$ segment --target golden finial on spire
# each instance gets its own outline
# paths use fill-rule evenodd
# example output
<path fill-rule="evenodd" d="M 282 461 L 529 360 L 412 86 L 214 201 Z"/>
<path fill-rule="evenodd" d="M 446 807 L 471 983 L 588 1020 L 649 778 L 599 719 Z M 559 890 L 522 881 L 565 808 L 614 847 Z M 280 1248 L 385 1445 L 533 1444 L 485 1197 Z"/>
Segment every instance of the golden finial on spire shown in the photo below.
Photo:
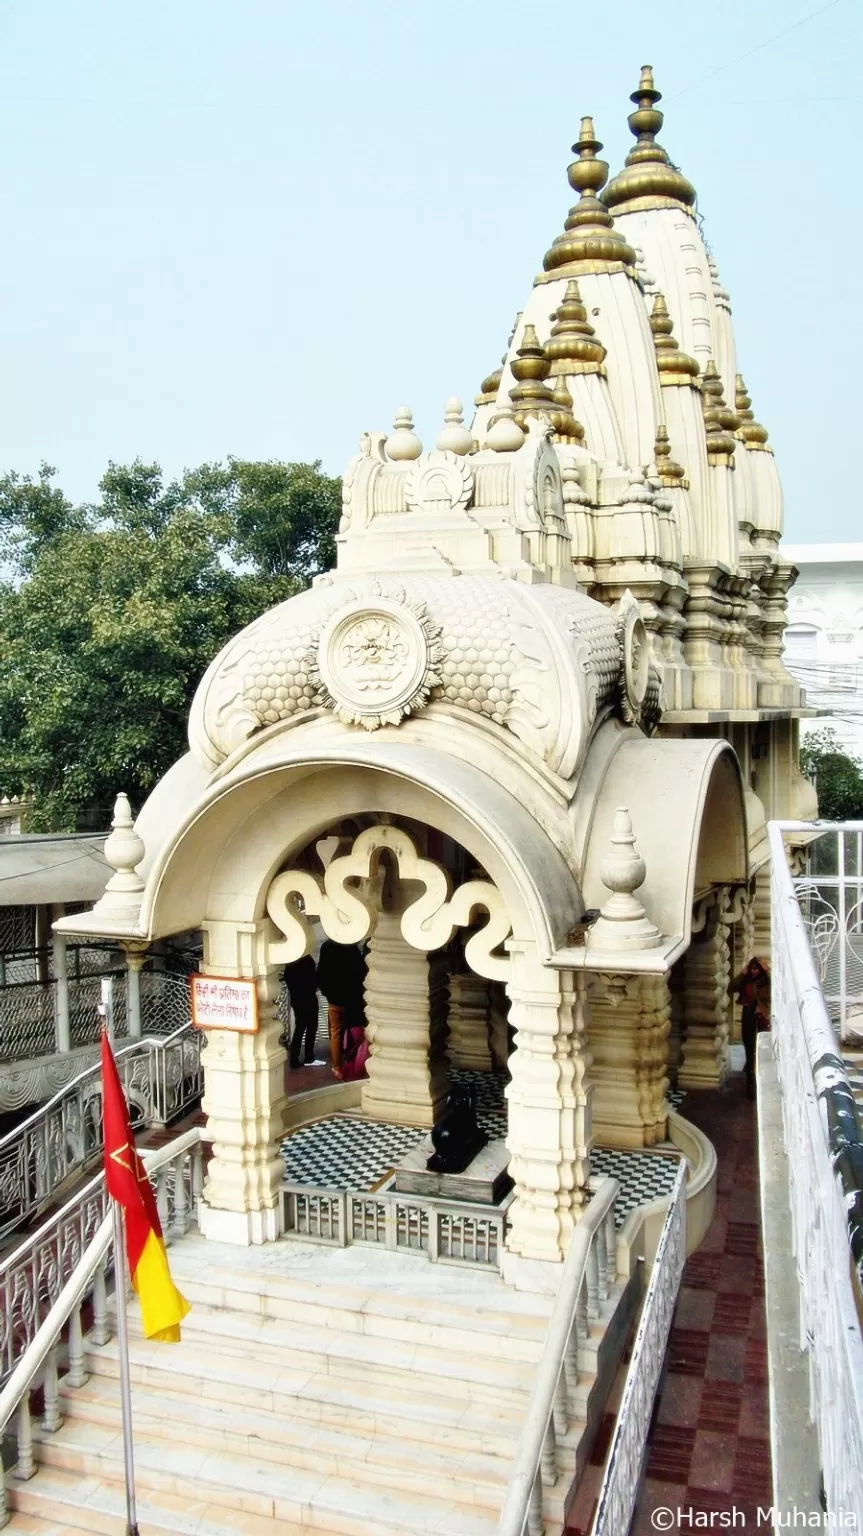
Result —
<path fill-rule="evenodd" d="M 529 417 L 541 415 L 549 416 L 554 408 L 553 394 L 546 382 L 550 369 L 549 360 L 532 324 L 526 324 L 511 367 L 516 383 L 509 394 L 515 409 L 515 419 L 521 428 Z"/>
<path fill-rule="evenodd" d="M 569 279 L 563 300 L 551 317 L 553 323 L 550 338 L 545 347 L 546 355 L 551 359 L 553 375 L 595 372 L 604 372 L 603 366 L 606 350 L 596 336 L 594 329 L 587 320 L 587 312 L 581 298 L 577 280 Z"/>
<path fill-rule="evenodd" d="M 573 263 L 588 264 L 586 270 L 606 270 L 609 265 L 619 263 L 626 267 L 635 267 L 635 252 L 614 226 L 612 218 L 596 194 L 604 185 L 608 175 L 608 164 L 596 157 L 603 146 L 595 137 L 592 117 L 586 117 L 582 119 L 580 135 L 572 150 L 578 157 L 568 168 L 568 178 L 572 187 L 580 193 L 580 200 L 570 211 L 565 224 L 564 233 L 557 237 L 544 259 L 544 270 L 553 271 Z"/>
<path fill-rule="evenodd" d="M 650 208 L 676 206 L 690 211 L 696 199 L 695 187 L 671 164 L 666 151 L 656 141 L 656 135 L 661 129 L 665 118 L 656 105 L 662 93 L 655 89 L 652 67 L 646 64 L 642 67 L 639 87 L 630 97 L 637 109 L 628 118 L 630 130 L 638 141 L 625 160 L 625 168 L 605 187 L 602 197 L 604 204 L 621 212 Z"/>
<path fill-rule="evenodd" d="M 701 380 L 702 403 L 706 432 L 708 458 L 733 454 L 736 446 L 735 435 L 739 426 L 739 419 L 734 411 L 728 407 L 725 401 L 722 383 L 715 361 L 711 359 L 707 364 Z"/>
<path fill-rule="evenodd" d="M 660 481 L 665 486 L 685 486 L 685 472 L 682 466 L 675 462 L 671 456 L 671 449 L 667 427 L 661 423 L 657 428 L 654 450 L 656 467 Z"/>
<path fill-rule="evenodd" d="M 773 452 L 768 446 L 768 431 L 755 420 L 751 407 L 751 400 L 746 388 L 742 375 L 738 373 L 735 379 L 735 406 L 739 421 L 737 436 L 748 448 L 758 450 L 766 448 L 768 452 Z"/>
<path fill-rule="evenodd" d="M 565 441 L 581 442 L 584 437 L 584 428 L 574 415 L 574 402 L 566 383 L 565 377 L 561 375 L 558 379 L 552 396 L 554 407 L 550 418 L 558 438 Z"/>
<path fill-rule="evenodd" d="M 662 294 L 656 294 L 650 316 L 650 324 L 654 339 L 657 364 L 662 384 L 689 383 L 699 372 L 699 363 L 681 350 L 673 334 L 673 327 L 665 299 Z"/>
<path fill-rule="evenodd" d="M 505 354 L 499 366 L 482 381 L 480 392 L 474 399 L 477 406 L 496 402 L 501 382 L 506 358 Z"/>

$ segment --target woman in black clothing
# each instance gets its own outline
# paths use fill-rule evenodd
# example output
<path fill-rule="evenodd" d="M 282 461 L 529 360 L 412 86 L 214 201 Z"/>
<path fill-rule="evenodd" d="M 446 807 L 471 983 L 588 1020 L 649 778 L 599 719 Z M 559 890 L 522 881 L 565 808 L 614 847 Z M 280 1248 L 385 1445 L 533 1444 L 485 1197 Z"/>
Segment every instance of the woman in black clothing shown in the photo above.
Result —
<path fill-rule="evenodd" d="M 314 1063 L 318 1013 L 317 969 L 312 955 L 308 954 L 285 966 L 283 976 L 293 1016 L 293 1029 L 290 1044 L 289 1061 L 291 1069 L 296 1070 L 302 1064 L 309 1065 Z"/>

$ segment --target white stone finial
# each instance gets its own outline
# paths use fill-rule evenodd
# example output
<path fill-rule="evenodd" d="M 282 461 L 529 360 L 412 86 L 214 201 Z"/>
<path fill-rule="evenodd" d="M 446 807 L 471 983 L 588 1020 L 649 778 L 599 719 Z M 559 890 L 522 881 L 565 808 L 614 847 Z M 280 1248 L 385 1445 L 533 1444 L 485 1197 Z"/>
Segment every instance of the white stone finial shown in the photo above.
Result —
<path fill-rule="evenodd" d="M 436 439 L 436 448 L 441 451 L 449 451 L 459 455 L 466 455 L 472 451 L 473 439 L 471 432 L 463 425 L 463 403 L 458 397 L 452 396 L 447 401 L 445 407 L 445 422 Z"/>
<path fill-rule="evenodd" d="M 502 405 L 498 409 L 486 436 L 486 446 L 496 452 L 514 452 L 521 448 L 526 440 L 524 432 L 515 419 L 512 407 L 508 405 Z"/>
<path fill-rule="evenodd" d="M 392 434 L 386 439 L 385 448 L 388 458 L 393 461 L 411 461 L 419 458 L 422 453 L 422 443 L 414 431 L 412 413 L 409 407 L 403 405 L 396 408 L 394 419 L 394 428 Z"/>
<path fill-rule="evenodd" d="M 105 892 L 98 905 L 101 911 L 109 909 L 118 915 L 127 909 L 137 911 L 140 904 L 140 894 L 144 889 L 144 880 L 135 872 L 145 853 L 144 843 L 135 830 L 129 799 L 125 793 L 119 793 L 116 799 L 111 833 L 104 844 L 105 859 L 115 872 L 108 881 Z"/>
<path fill-rule="evenodd" d="M 589 932 L 588 944 L 590 948 L 604 951 L 653 948 L 661 942 L 661 934 L 648 918 L 644 907 L 634 894 L 646 878 L 646 864 L 635 848 L 636 841 L 629 812 L 625 806 L 615 809 L 609 850 L 600 868 L 602 882 L 612 894 L 603 906 L 598 920 Z"/>

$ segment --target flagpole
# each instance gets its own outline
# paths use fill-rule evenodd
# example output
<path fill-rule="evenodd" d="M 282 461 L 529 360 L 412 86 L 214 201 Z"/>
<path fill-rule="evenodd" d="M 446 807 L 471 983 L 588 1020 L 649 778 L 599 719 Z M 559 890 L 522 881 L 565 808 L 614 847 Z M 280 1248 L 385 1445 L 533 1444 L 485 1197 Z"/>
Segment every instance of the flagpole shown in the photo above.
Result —
<path fill-rule="evenodd" d="M 112 1200 L 115 1292 L 119 1359 L 124 1455 L 126 1506 L 126 1536 L 139 1536 L 136 1506 L 131 1405 L 131 1391 L 126 1298 L 125 1246 L 122 1208 L 116 1200 Z"/>

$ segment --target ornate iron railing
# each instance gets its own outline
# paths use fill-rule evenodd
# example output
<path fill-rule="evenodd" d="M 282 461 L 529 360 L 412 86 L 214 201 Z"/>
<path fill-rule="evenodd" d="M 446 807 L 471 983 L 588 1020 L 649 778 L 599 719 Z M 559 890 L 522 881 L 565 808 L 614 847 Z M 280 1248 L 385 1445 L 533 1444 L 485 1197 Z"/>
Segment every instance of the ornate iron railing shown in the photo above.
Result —
<path fill-rule="evenodd" d="M 103 1192 L 81 1231 L 82 1251 L 57 1252 L 55 1233 L 36 1234 L 17 1273 L 16 1289 L 10 1302 L 4 1291 L 0 1325 L 5 1384 L 0 1392 L 0 1528 L 10 1519 L 2 1456 L 3 1440 L 14 1424 L 17 1442 L 14 1478 L 23 1482 L 35 1474 L 30 1395 L 37 1386 L 43 1389 L 42 1428 L 48 1434 L 60 1429 L 59 1386 L 62 1359 L 66 1359 L 65 1385 L 74 1388 L 84 1385 L 84 1306 L 93 1307 L 89 1344 L 102 1346 L 110 1340 L 106 1277 L 113 1266 L 112 1223 Z M 155 1189 L 166 1242 L 179 1238 L 193 1225 L 201 1186 L 201 1133 L 194 1129 L 156 1152 L 143 1156 Z M 32 1299 L 22 1304 L 29 1290 Z M 120 1265 L 125 1282 L 125 1262 Z"/>
<path fill-rule="evenodd" d="M 579 1358 L 585 1349 L 591 1325 L 598 1320 L 616 1277 L 616 1246 L 614 1208 L 620 1186 L 616 1180 L 607 1178 L 591 1183 L 595 1191 L 573 1235 L 563 1269 L 516 1456 L 498 1527 L 499 1536 L 544 1536 L 546 1526 L 543 1511 L 544 1488 L 553 1488 L 563 1471 L 571 1476 L 575 1466 L 562 1466 L 566 1456 L 565 1441 L 571 1427 L 580 1417 L 576 1394 L 579 1376 Z"/>
<path fill-rule="evenodd" d="M 805 872 L 793 880 L 815 961 L 827 1010 L 843 1041 L 863 1035 L 863 823 L 848 823 L 824 829 L 807 850 Z"/>
<path fill-rule="evenodd" d="M 787 862 L 784 834 L 819 831 L 857 836 L 863 829 L 863 823 L 820 829 L 816 823 L 769 823 L 772 864 L 772 1040 L 780 1089 L 790 1197 L 792 1238 L 799 1282 L 801 1349 L 807 1353 L 810 1372 L 810 1411 L 817 1430 L 828 1514 L 863 1510 L 863 1345 L 857 1304 L 863 1291 L 863 1148 L 859 1119 L 822 990 L 816 962 L 807 939 L 807 927 Z"/>
<path fill-rule="evenodd" d="M 69 1176 L 85 1170 L 102 1148 L 101 1072 L 98 1063 L 84 1071 L 19 1126 L 0 1139 L 0 1237 L 40 1211 Z M 117 1051 L 118 1066 L 135 1128 L 170 1123 L 199 1101 L 203 1087 L 202 1034 L 187 1023 L 164 1040 L 146 1038 Z"/>
<path fill-rule="evenodd" d="M 652 1412 L 685 1262 L 686 1163 L 682 1161 L 674 1184 L 636 1334 L 616 1422 L 605 1465 L 591 1536 L 619 1536 L 629 1530 L 640 1482 Z"/>
<path fill-rule="evenodd" d="M 60 983 L 56 978 L 13 980 L 8 970 L 6 984 L 0 987 L 0 1060 L 18 1062 L 48 1056 L 57 1048 L 57 990 Z M 113 977 L 113 1033 L 116 1040 L 128 1037 L 127 972 L 107 967 L 105 953 L 81 948 L 68 953 L 77 956 L 78 975 L 71 966 L 67 986 L 70 1040 L 73 1049 L 97 1043 L 100 1029 L 99 1006 L 102 978 Z M 144 970 L 139 977 L 142 1034 L 157 1035 L 170 1034 L 189 1019 L 188 977 L 164 971 Z"/>

